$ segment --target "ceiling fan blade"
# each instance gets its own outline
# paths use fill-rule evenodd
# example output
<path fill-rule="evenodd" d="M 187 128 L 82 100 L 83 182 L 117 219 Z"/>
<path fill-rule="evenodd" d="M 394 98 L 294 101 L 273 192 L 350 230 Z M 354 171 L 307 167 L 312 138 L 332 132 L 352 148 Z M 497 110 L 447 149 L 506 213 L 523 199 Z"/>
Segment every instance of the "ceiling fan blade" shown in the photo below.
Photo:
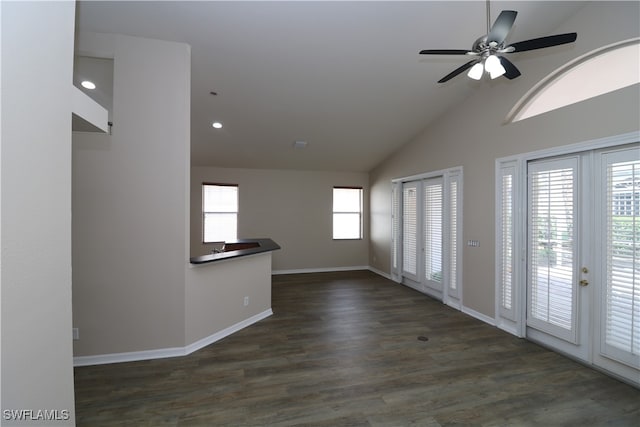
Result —
<path fill-rule="evenodd" d="M 517 13 L 517 11 L 507 10 L 503 10 L 493 24 L 487 37 L 487 43 L 494 42 L 500 44 L 504 41 L 512 27 L 514 23 Z"/>
<path fill-rule="evenodd" d="M 504 67 L 506 71 L 504 75 L 507 79 L 513 79 L 521 75 L 521 73 L 513 63 L 507 59 L 503 57 L 499 57 L 501 63 L 503 67 Z"/>
<path fill-rule="evenodd" d="M 428 50 L 423 50 L 419 52 L 419 54 L 442 55 L 463 55 L 467 54 L 468 50 L 443 49 L 426 49 Z"/>
<path fill-rule="evenodd" d="M 574 42 L 577 38 L 577 33 L 565 33 L 567 34 L 562 34 L 538 38 L 528 40 L 512 44 L 509 46 L 514 48 L 514 52 L 519 52 L 532 50 L 550 47 Z"/>
<path fill-rule="evenodd" d="M 473 60 L 468 62 L 453 71 L 438 81 L 438 83 L 443 83 L 447 81 L 461 73 L 470 68 L 477 63 L 480 62 L 477 58 Z"/>

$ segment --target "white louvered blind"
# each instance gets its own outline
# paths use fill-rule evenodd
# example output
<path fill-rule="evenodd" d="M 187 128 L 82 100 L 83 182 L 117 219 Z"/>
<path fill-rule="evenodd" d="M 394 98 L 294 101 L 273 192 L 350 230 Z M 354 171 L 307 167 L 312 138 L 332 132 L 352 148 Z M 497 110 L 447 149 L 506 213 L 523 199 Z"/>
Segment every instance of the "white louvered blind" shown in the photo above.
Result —
<path fill-rule="evenodd" d="M 392 213 L 391 211 L 392 219 L 392 234 L 391 238 L 392 248 L 392 269 L 396 274 L 399 266 L 399 248 L 398 244 L 400 236 L 400 220 L 399 216 L 400 210 L 400 197 L 399 190 L 397 182 L 396 184 L 392 184 Z"/>
<path fill-rule="evenodd" d="M 577 158 L 567 158 L 559 160 L 529 164 L 529 211 L 528 288 L 529 294 L 527 323 L 532 326 L 572 342 L 576 341 L 575 326 L 575 248 L 574 233 L 576 228 L 575 213 L 577 191 L 576 180 Z"/>
<path fill-rule="evenodd" d="M 630 152 L 624 153 L 617 152 L 606 158 L 606 172 L 607 176 L 606 189 L 605 223 L 606 233 L 606 255 L 605 298 L 606 302 L 604 322 L 605 341 L 606 345 L 624 353 L 620 359 L 637 365 L 640 354 L 640 160 L 618 161 L 623 157 L 630 157 Z M 605 353 L 613 353 L 605 348 Z M 638 153 L 632 156 L 637 158 Z"/>
<path fill-rule="evenodd" d="M 458 250 L 457 246 L 458 238 L 458 181 L 461 177 L 458 175 L 453 175 L 450 177 L 449 188 L 449 255 L 449 294 L 453 296 L 458 296 Z"/>
<path fill-rule="evenodd" d="M 363 201 L 363 189 L 358 187 L 333 187 L 333 240 L 348 239 L 362 239 L 363 235 L 363 223 L 362 219 Z"/>
<path fill-rule="evenodd" d="M 238 196 L 238 186 L 229 184 L 210 184 L 204 183 L 202 187 L 203 225 L 203 242 L 209 242 L 232 241 L 237 239 Z"/>
<path fill-rule="evenodd" d="M 499 270 L 500 310 L 502 315 L 515 321 L 513 314 L 514 299 L 514 281 L 515 261 L 513 256 L 514 242 L 514 182 L 515 166 L 504 166 L 500 172 L 499 209 L 499 241 L 500 249 Z"/>
<path fill-rule="evenodd" d="M 425 278 L 428 280 L 441 283 L 443 279 L 442 263 L 443 231 L 443 187 L 442 178 L 435 178 L 424 181 L 424 212 L 425 224 L 424 228 L 425 248 Z"/>
<path fill-rule="evenodd" d="M 415 183 L 405 183 L 403 186 L 403 242 L 402 254 L 403 258 L 402 268 L 404 272 L 415 276 L 417 273 L 417 234 L 418 230 L 417 205 L 417 188 Z"/>

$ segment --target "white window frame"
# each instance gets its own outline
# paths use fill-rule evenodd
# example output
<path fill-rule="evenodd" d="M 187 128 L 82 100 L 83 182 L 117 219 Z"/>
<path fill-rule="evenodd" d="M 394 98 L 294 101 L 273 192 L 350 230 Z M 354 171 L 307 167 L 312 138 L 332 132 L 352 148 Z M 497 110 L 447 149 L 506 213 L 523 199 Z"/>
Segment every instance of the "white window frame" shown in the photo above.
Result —
<path fill-rule="evenodd" d="M 401 228 L 400 233 L 403 237 L 400 242 L 401 246 L 402 259 L 400 260 L 401 272 L 401 276 L 416 283 L 420 282 L 422 273 L 422 265 L 418 255 L 422 250 L 420 232 L 423 228 L 423 217 L 420 215 L 422 202 L 421 186 L 417 181 L 402 183 L 400 225 Z M 406 220 L 409 215 L 411 217 L 411 221 Z M 406 258 L 413 258 L 409 263 Z M 412 236 L 408 239 L 404 239 L 408 235 Z"/>
<path fill-rule="evenodd" d="M 444 228 L 447 232 L 447 236 L 444 240 L 444 253 L 448 255 L 445 265 L 449 275 L 448 280 L 449 284 L 448 289 L 448 295 L 449 305 L 454 305 L 461 309 L 462 263 L 463 239 L 462 230 L 463 208 L 463 181 L 462 168 L 448 171 L 445 181 L 445 193 L 449 195 L 445 197 L 444 218 Z M 455 201 L 452 195 L 452 190 L 455 186 Z M 455 225 L 453 222 L 455 218 Z"/>
<path fill-rule="evenodd" d="M 234 230 L 234 236 L 235 236 L 232 240 L 237 240 L 238 229 L 237 231 L 239 207 L 239 184 L 212 183 L 208 182 L 203 182 L 201 186 L 202 210 L 201 208 L 202 213 L 201 217 L 202 223 L 202 231 L 201 229 L 202 242 L 203 244 L 216 243 L 223 241 L 221 240 L 213 240 L 209 241 L 205 240 L 206 233 L 205 228 L 205 218 L 207 214 L 236 214 L 236 230 Z M 235 212 L 223 211 L 205 211 L 205 187 L 232 187 L 236 188 L 236 208 Z"/>
<path fill-rule="evenodd" d="M 400 205 L 402 197 L 402 182 L 392 182 L 391 187 L 391 264 L 390 275 L 392 280 L 398 283 L 402 282 L 401 267 L 403 253 L 401 245 L 402 241 L 401 218 L 402 209 Z"/>
<path fill-rule="evenodd" d="M 363 214 L 363 207 L 364 191 L 363 187 L 345 186 L 333 186 L 332 193 L 332 239 L 337 241 L 348 240 L 362 240 L 364 237 Z M 358 237 L 347 237 L 347 238 L 335 236 L 335 230 L 333 226 L 335 222 L 335 218 L 336 214 L 351 214 L 359 216 L 359 224 Z M 359 195 L 359 211 L 336 211 L 333 201 L 335 198 L 335 190 L 357 190 Z"/>
<path fill-rule="evenodd" d="M 422 251 L 423 275 L 426 285 L 436 290 L 440 290 L 444 291 L 444 285 L 446 277 L 447 255 L 445 251 L 446 230 L 445 217 L 445 186 L 443 176 L 422 180 L 422 198 L 423 215 L 422 220 L 423 244 Z M 437 261 L 441 264 L 438 266 Z"/>
<path fill-rule="evenodd" d="M 495 204 L 496 220 L 495 232 L 496 251 L 495 266 L 496 289 L 495 310 L 496 326 L 520 337 L 524 336 L 523 315 L 521 294 L 523 290 L 519 285 L 523 273 L 525 252 L 522 246 L 526 235 L 525 225 L 521 218 L 524 184 L 527 180 L 522 177 L 523 160 L 510 158 L 496 160 Z M 510 203 L 511 219 L 511 265 L 504 265 L 504 228 L 503 207 L 505 203 Z M 506 175 L 511 177 L 511 201 L 503 200 L 503 179 Z M 510 293 L 510 307 L 503 305 L 503 296 L 506 291 Z M 503 280 L 506 276 L 510 276 L 508 283 Z M 503 288 L 507 285 L 511 287 L 507 290 Z"/>
<path fill-rule="evenodd" d="M 578 310 L 578 287 L 572 285 L 578 281 L 576 274 L 581 260 L 581 246 L 577 243 L 583 230 L 590 228 L 583 225 L 588 224 L 579 213 L 581 209 L 582 181 L 578 178 L 582 175 L 581 164 L 581 152 L 575 155 L 547 158 L 532 161 L 528 163 L 527 201 L 528 231 L 527 282 L 529 286 L 527 290 L 527 326 L 573 344 L 580 344 L 578 332 L 579 317 Z M 544 243 L 549 247 L 552 242 L 558 243 L 557 251 L 565 244 L 569 250 L 564 250 L 571 256 L 569 261 L 556 265 L 563 273 L 551 273 L 554 268 L 550 268 L 544 256 L 540 260 L 539 247 L 536 243 Z M 564 301 L 559 304 L 551 289 L 547 294 L 543 289 L 563 288 L 570 296 L 570 305 Z M 542 271 L 557 278 L 558 282 L 554 285 L 543 279 L 541 284 L 537 271 Z M 562 231 L 557 232 L 558 236 L 554 237 L 553 224 L 554 216 L 558 228 L 568 234 L 561 238 Z M 553 211 L 561 206 L 572 213 L 567 216 Z M 561 201 L 556 200 L 559 194 L 569 199 Z M 544 298 L 536 298 L 537 292 L 543 292 Z M 548 201 L 548 196 L 553 200 L 555 194 L 556 201 Z M 536 220 L 543 220 L 542 226 Z M 555 299 L 557 306 L 553 309 Z"/>
<path fill-rule="evenodd" d="M 629 366 L 638 366 L 640 363 L 640 357 L 637 353 L 633 355 L 621 351 L 615 346 L 608 343 L 606 331 L 607 327 L 607 317 L 608 305 L 607 288 L 608 276 L 606 267 L 593 272 L 601 284 L 599 299 L 603 303 L 600 307 L 599 318 L 599 322 L 595 319 L 596 327 L 599 328 L 600 339 L 598 351 L 603 356 L 612 359 Z M 597 257 L 600 258 L 607 256 L 608 230 L 606 225 L 608 217 L 603 207 L 609 205 L 606 203 L 609 188 L 608 183 L 608 169 L 611 163 L 615 163 L 617 158 L 624 159 L 624 156 L 620 157 L 620 152 L 625 151 L 622 147 L 621 150 L 613 150 L 601 153 L 600 162 L 600 166 L 597 170 L 601 191 L 597 193 L 599 197 L 596 201 L 596 206 L 602 207 L 596 212 L 597 223 L 603 225 L 599 230 L 599 242 L 603 243 L 595 248 Z M 624 215 L 620 215 L 619 211 L 617 216 L 633 216 L 634 212 L 624 208 Z"/>

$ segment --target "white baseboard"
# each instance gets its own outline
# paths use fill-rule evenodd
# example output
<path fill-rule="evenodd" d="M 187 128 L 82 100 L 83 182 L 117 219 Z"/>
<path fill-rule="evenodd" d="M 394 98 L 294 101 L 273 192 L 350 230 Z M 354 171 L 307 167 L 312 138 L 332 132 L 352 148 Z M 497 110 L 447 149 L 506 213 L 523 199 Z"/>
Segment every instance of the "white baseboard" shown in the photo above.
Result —
<path fill-rule="evenodd" d="M 350 266 L 348 267 L 341 267 L 319 268 L 300 269 L 282 270 L 276 270 L 272 271 L 272 275 L 300 274 L 309 273 L 335 272 L 344 271 L 350 271 L 367 270 L 379 275 L 389 280 L 393 280 L 390 274 L 384 272 L 380 270 L 370 266 Z"/>
<path fill-rule="evenodd" d="M 417 291 L 424 294 L 423 288 L 422 287 L 419 283 L 411 281 L 412 280 L 404 280 L 404 277 L 402 281 L 400 284 L 404 286 L 408 287 Z"/>
<path fill-rule="evenodd" d="M 310 273 L 332 272 L 347 271 L 366 270 L 370 270 L 370 266 L 350 266 L 346 267 L 340 267 L 318 268 L 299 269 L 283 270 L 273 270 L 271 275 L 299 274 Z"/>
<path fill-rule="evenodd" d="M 393 280 L 390 274 L 384 272 L 373 267 L 369 266 L 368 269 L 370 271 L 381 276 L 390 280 Z"/>
<path fill-rule="evenodd" d="M 522 338 L 519 334 L 515 326 L 513 325 L 509 325 L 504 323 L 500 323 L 496 322 L 495 325 L 498 328 L 515 336 Z"/>
<path fill-rule="evenodd" d="M 449 301 L 444 303 L 449 306 L 468 315 L 484 322 L 492 326 L 496 326 L 495 319 L 472 309 L 466 306 L 461 305 L 459 301 Z M 418 283 L 407 280 L 403 280 L 402 285 L 406 286 L 433 298 L 440 301 L 442 300 L 442 295 Z M 381 272 L 379 273 L 373 269 L 369 268 L 373 271 L 384 276 L 388 276 Z"/>
<path fill-rule="evenodd" d="M 185 355 L 192 353 L 204 347 L 231 335 L 236 332 L 270 316 L 274 314 L 273 313 L 271 308 L 235 324 L 209 336 L 201 339 L 185 347 L 186 352 Z"/>
<path fill-rule="evenodd" d="M 461 309 L 461 305 L 460 301 L 451 299 L 446 301 L 445 302 L 446 305 L 459 311 L 463 311 Z"/>
<path fill-rule="evenodd" d="M 495 319 L 491 317 L 476 311 L 465 306 L 462 306 L 462 312 L 471 316 L 488 324 L 492 326 L 496 326 L 495 321 Z"/>
<path fill-rule="evenodd" d="M 213 334 L 197 341 L 184 347 L 179 347 L 149 350 L 120 353 L 115 353 L 91 356 L 79 356 L 73 358 L 73 366 L 83 366 L 130 362 L 184 356 L 192 353 L 204 347 L 222 339 L 248 326 L 272 315 L 272 308 L 264 311 Z"/>
<path fill-rule="evenodd" d="M 73 367 L 119 363 L 157 359 L 184 356 L 186 354 L 183 347 L 175 347 L 173 348 L 168 348 L 120 353 L 114 353 L 89 356 L 77 356 L 73 358 Z"/>

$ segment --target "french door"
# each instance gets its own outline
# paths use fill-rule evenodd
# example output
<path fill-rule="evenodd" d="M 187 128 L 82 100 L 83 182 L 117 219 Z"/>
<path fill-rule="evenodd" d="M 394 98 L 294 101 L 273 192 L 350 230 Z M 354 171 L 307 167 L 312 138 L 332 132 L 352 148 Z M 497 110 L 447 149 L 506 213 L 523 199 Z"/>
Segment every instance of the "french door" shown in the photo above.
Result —
<path fill-rule="evenodd" d="M 402 184 L 402 251 L 403 256 L 402 267 L 402 275 L 416 282 L 419 282 L 418 259 L 418 254 L 421 249 L 421 245 L 419 237 L 418 230 L 421 229 L 422 215 L 418 213 L 419 201 L 418 187 L 420 183 L 417 181 L 407 182 Z"/>
<path fill-rule="evenodd" d="M 588 331 L 589 317 L 588 302 L 589 294 L 586 288 L 577 284 L 579 280 L 584 280 L 582 270 L 591 268 L 588 251 L 591 235 L 588 231 L 589 217 L 587 186 L 585 182 L 589 159 L 589 155 L 576 155 L 553 159 L 529 162 L 528 170 L 527 303 L 527 335 L 546 344 L 584 360 L 588 360 Z"/>
<path fill-rule="evenodd" d="M 443 276 L 443 223 L 444 193 L 442 176 L 417 181 L 403 182 L 403 276 L 417 284 L 421 284 L 437 293 L 436 297 L 441 299 Z"/>
<path fill-rule="evenodd" d="M 453 168 L 445 171 L 414 177 L 394 183 L 392 194 L 392 277 L 396 280 L 438 299 L 455 308 L 461 309 L 461 253 L 460 249 L 462 218 L 462 168 Z"/>
<path fill-rule="evenodd" d="M 635 144 L 621 148 L 592 151 L 529 162 L 527 173 L 527 223 L 526 336 L 577 358 L 640 384 L 640 147 Z"/>

